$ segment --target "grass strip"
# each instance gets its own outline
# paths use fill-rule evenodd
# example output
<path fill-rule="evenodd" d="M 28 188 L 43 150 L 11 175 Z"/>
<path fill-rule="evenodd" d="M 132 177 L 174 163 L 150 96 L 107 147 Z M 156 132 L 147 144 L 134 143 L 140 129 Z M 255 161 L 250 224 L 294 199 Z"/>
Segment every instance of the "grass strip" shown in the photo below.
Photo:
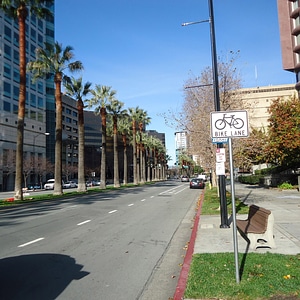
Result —
<path fill-rule="evenodd" d="M 185 298 L 192 299 L 232 299 L 237 300 L 272 299 L 299 299 L 300 295 L 300 254 L 294 256 L 288 255 L 267 253 L 261 254 L 255 253 L 239 254 L 239 261 L 241 261 L 240 273 L 241 281 L 237 284 L 235 278 L 235 266 L 233 253 L 205 253 L 203 254 L 195 254 L 192 260 L 187 285 L 185 292 Z"/>
<path fill-rule="evenodd" d="M 203 202 L 201 211 L 201 215 L 215 215 L 220 214 L 220 202 L 217 189 L 216 187 L 210 189 L 208 188 L 205 189 L 204 201 Z M 247 205 L 243 204 L 244 203 L 237 198 L 235 199 L 236 205 L 236 213 L 245 214 L 247 214 L 249 209 Z M 232 203 L 231 194 L 228 192 L 226 192 L 227 206 L 228 215 L 232 213 Z"/>
<path fill-rule="evenodd" d="M 239 253 L 240 271 L 240 284 L 236 283 L 235 274 L 235 266 L 234 253 L 201 253 L 193 255 L 185 292 L 185 299 L 208 299 L 259 300 L 268 299 L 285 300 L 300 299 L 300 254 L 296 255 L 289 255 L 266 253 L 247 253 L 245 254 Z M 216 188 L 206 189 L 201 211 L 201 215 L 211 215 L 220 214 L 219 207 L 219 199 Z M 244 214 L 248 214 L 248 206 L 244 205 L 239 199 L 236 199 L 236 212 Z M 231 197 L 229 192 L 227 196 L 228 213 L 231 213 Z"/>

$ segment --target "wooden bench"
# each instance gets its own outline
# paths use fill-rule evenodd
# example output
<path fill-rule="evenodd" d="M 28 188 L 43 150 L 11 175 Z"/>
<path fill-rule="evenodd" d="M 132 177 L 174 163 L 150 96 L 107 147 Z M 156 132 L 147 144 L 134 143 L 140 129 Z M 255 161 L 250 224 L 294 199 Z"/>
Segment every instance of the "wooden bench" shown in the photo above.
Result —
<path fill-rule="evenodd" d="M 271 211 L 267 209 L 254 205 L 249 206 L 248 218 L 245 220 L 236 220 L 237 227 L 240 233 L 249 240 L 251 249 L 255 249 L 260 246 L 260 247 L 264 247 L 275 248 L 274 236 L 273 235 L 274 217 Z"/>

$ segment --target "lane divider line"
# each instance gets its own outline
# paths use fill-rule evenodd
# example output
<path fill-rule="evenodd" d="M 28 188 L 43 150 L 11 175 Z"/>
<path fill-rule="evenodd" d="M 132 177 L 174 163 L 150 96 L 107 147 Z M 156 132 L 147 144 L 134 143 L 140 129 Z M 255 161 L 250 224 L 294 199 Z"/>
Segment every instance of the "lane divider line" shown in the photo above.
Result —
<path fill-rule="evenodd" d="M 143 202 L 147 199 L 142 199 L 141 202 Z"/>
<path fill-rule="evenodd" d="M 107 213 L 111 214 L 117 212 L 117 210 L 113 210 Z"/>
<path fill-rule="evenodd" d="M 132 203 L 127 206 L 129 207 L 135 205 Z"/>
<path fill-rule="evenodd" d="M 24 247 L 29 245 L 40 241 L 44 239 L 44 237 L 40 238 L 39 238 L 29 242 L 23 244 L 18 246 L 19 247 Z"/>
<path fill-rule="evenodd" d="M 79 226 L 80 226 L 90 222 L 92 220 L 87 220 L 82 222 L 81 222 L 76 225 Z"/>

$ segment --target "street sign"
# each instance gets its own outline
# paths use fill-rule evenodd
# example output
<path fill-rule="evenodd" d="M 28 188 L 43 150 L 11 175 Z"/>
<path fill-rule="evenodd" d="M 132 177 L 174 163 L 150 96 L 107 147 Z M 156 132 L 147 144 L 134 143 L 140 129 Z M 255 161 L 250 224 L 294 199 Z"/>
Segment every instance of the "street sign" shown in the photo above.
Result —
<path fill-rule="evenodd" d="M 221 162 L 225 162 L 226 161 L 225 148 L 217 148 L 216 151 L 216 161 L 217 163 Z"/>
<path fill-rule="evenodd" d="M 216 112 L 211 112 L 211 119 L 210 117 L 211 125 L 211 137 L 214 138 L 247 137 L 249 136 L 248 116 L 247 111 L 224 111 L 220 112 L 218 111 Z"/>
<path fill-rule="evenodd" d="M 225 166 L 224 162 L 216 162 L 216 175 L 225 175 Z"/>
<path fill-rule="evenodd" d="M 223 143 L 228 143 L 228 138 L 212 138 L 212 143 L 216 144 Z"/>

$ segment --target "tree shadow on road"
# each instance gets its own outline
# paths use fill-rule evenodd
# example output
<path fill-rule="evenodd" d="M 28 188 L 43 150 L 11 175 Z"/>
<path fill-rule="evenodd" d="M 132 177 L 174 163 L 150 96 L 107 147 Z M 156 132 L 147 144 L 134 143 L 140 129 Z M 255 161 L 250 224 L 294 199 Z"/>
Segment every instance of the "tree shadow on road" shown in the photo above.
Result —
<path fill-rule="evenodd" d="M 88 272 L 82 271 L 83 266 L 76 263 L 75 259 L 67 255 L 53 254 L 29 254 L 31 255 L 26 255 L 4 258 L 0 260 L 0 299 L 12 299 L 16 300 L 20 299 L 24 300 L 28 299 L 33 300 L 37 299 L 49 300 L 56 299 L 74 279 L 79 280 L 89 274 Z"/>

